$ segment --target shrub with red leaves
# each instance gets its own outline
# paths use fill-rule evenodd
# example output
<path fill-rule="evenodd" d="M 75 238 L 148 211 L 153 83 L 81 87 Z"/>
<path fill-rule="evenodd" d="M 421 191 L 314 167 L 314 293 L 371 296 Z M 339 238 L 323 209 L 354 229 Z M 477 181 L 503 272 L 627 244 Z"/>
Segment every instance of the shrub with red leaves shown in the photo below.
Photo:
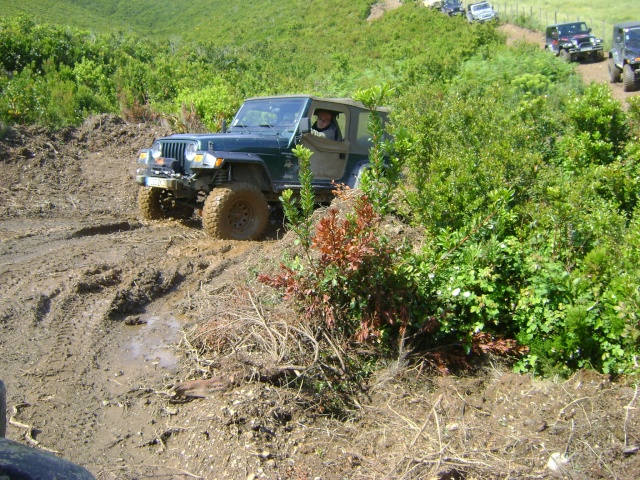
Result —
<path fill-rule="evenodd" d="M 296 301 L 307 320 L 321 319 L 327 327 L 339 329 L 348 336 L 362 342 L 373 341 L 385 343 L 403 334 L 409 322 L 411 305 L 415 297 L 413 288 L 406 284 L 406 279 L 396 273 L 396 263 L 401 257 L 401 248 L 392 247 L 380 228 L 380 218 L 367 197 L 363 195 L 357 199 L 352 213 L 341 219 L 337 209 L 333 208 L 319 221 L 310 247 L 318 254 L 310 256 L 310 264 L 281 265 L 282 273 L 274 276 L 264 275 L 258 276 L 261 282 L 283 291 L 285 298 Z"/>

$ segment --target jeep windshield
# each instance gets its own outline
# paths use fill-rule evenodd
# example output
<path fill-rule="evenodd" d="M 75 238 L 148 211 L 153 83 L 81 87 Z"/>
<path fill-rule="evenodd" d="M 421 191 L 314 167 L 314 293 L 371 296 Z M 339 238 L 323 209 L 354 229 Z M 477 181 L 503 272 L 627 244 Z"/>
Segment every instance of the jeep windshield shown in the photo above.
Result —
<path fill-rule="evenodd" d="M 491 6 L 486 2 L 477 4 L 471 6 L 471 9 L 474 13 L 477 12 L 484 10 L 491 9 Z"/>
<path fill-rule="evenodd" d="M 459 0 L 445 0 L 444 5 L 445 7 L 450 8 L 457 8 L 461 7 L 461 1 Z"/>
<path fill-rule="evenodd" d="M 558 31 L 559 35 L 564 36 L 587 33 L 589 34 L 587 24 L 583 22 L 578 22 L 574 23 L 566 24 L 558 26 Z"/>
<path fill-rule="evenodd" d="M 640 47 L 640 27 L 636 28 L 630 29 L 625 30 L 625 44 L 629 46 Z"/>
<path fill-rule="evenodd" d="M 294 135 L 308 99 L 304 98 L 276 98 L 272 99 L 259 99 L 246 101 L 241 107 L 234 118 L 228 130 L 231 133 L 265 135 L 290 137 Z"/>

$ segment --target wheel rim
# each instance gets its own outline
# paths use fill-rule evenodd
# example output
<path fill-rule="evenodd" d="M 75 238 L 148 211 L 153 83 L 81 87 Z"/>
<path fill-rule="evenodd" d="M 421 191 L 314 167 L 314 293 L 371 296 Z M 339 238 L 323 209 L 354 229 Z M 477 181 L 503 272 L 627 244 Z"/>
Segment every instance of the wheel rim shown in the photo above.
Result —
<path fill-rule="evenodd" d="M 237 201 L 230 208 L 227 216 L 229 225 L 232 230 L 239 232 L 245 231 L 250 225 L 253 212 L 249 204 L 242 201 Z"/>

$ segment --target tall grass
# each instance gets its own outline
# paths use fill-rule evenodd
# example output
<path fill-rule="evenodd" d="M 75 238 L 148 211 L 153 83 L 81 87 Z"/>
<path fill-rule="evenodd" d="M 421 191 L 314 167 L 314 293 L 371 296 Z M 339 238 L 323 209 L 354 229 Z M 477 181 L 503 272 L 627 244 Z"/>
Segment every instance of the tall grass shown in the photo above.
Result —
<path fill-rule="evenodd" d="M 585 2 L 581 0 L 510 0 L 493 2 L 495 6 L 503 10 L 516 10 L 516 6 L 520 10 L 533 11 L 534 15 L 540 17 L 540 12 L 543 12 L 543 17 L 553 18 L 554 14 L 558 13 L 558 21 L 562 21 L 566 18 L 573 20 L 579 18 L 586 21 L 590 19 L 614 23 L 640 19 L 640 4 L 636 2 L 621 2 L 617 0 L 601 0 L 597 2 Z"/>

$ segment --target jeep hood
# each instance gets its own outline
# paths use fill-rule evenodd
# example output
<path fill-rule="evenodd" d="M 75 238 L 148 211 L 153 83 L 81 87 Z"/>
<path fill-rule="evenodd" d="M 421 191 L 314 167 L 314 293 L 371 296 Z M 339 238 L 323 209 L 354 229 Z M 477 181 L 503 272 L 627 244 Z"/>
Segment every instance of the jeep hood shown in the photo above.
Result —
<path fill-rule="evenodd" d="M 563 35 L 559 37 L 559 40 L 566 42 L 569 42 L 574 39 L 579 40 L 587 39 L 593 36 L 587 33 L 582 33 L 584 34 L 567 35 Z"/>
<path fill-rule="evenodd" d="M 630 40 L 625 43 L 624 47 L 626 52 L 627 52 L 632 55 L 636 56 L 640 56 L 640 40 Z"/>
<path fill-rule="evenodd" d="M 216 134 L 177 134 L 159 139 L 159 141 L 166 141 L 179 140 L 184 141 L 195 140 L 199 145 L 198 150 L 202 150 L 222 152 L 270 153 L 275 153 L 285 148 L 289 145 L 289 138 L 280 135 L 272 134 L 253 134 L 220 133 Z"/>

